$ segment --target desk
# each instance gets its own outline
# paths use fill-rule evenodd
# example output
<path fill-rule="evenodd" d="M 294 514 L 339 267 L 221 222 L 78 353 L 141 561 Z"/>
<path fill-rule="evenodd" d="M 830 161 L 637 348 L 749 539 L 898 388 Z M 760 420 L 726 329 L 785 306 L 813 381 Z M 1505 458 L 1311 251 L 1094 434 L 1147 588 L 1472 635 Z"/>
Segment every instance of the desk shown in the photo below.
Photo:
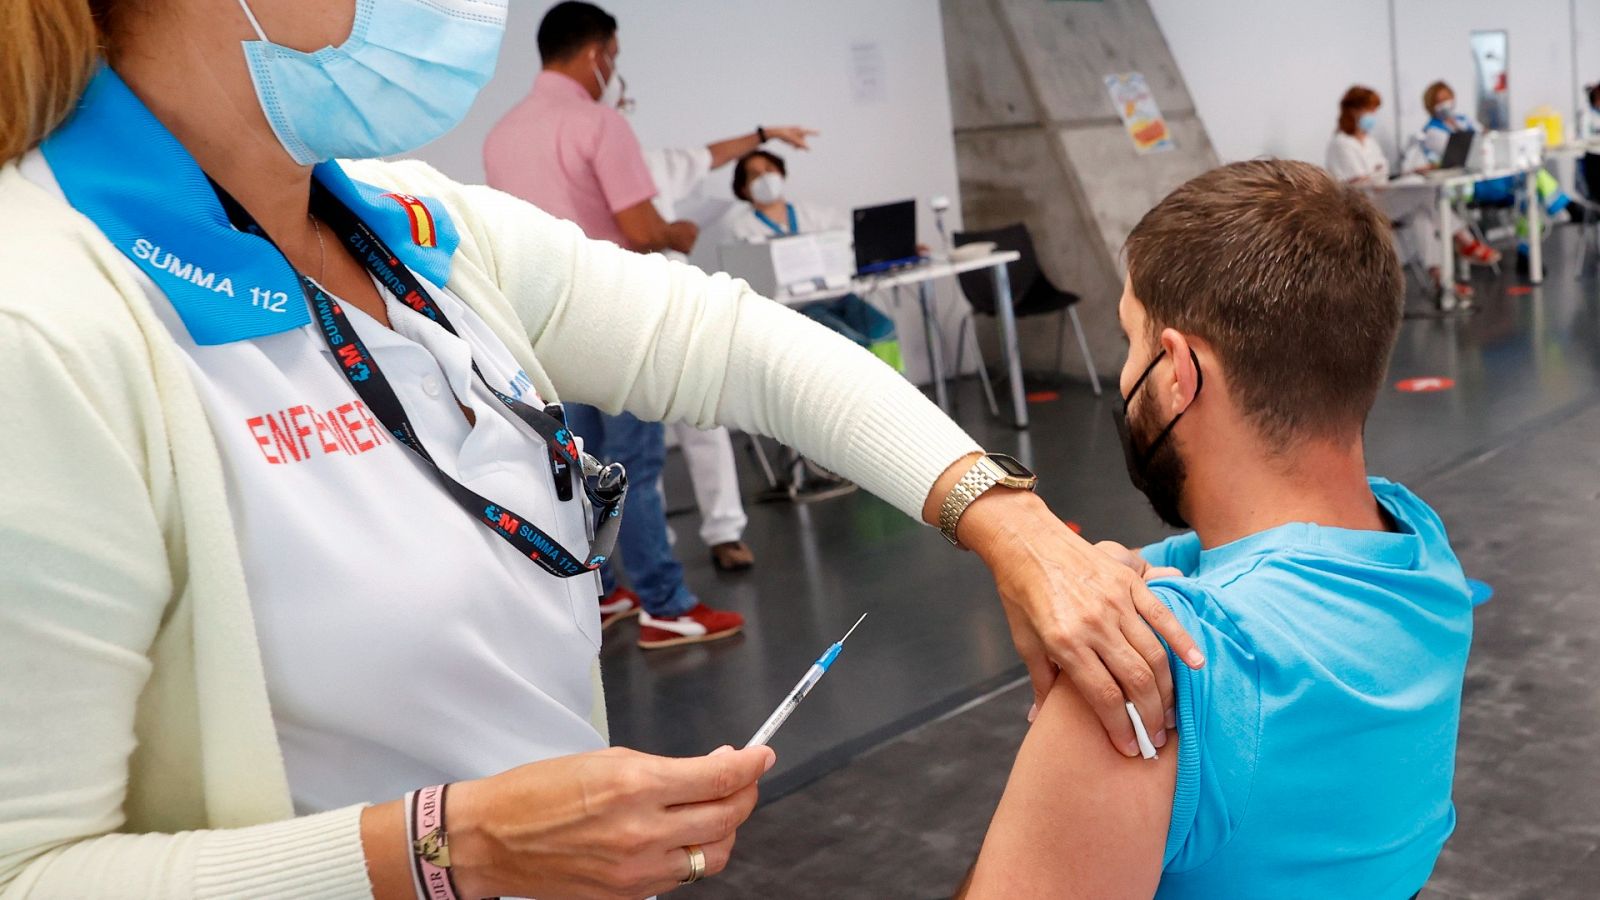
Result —
<path fill-rule="evenodd" d="M 1017 331 L 1007 265 L 1021 258 L 1016 251 L 1002 251 L 964 260 L 926 263 L 880 274 L 855 278 L 845 287 L 779 297 L 780 302 L 793 306 L 841 297 L 851 293 L 866 295 L 882 290 L 915 285 L 918 290 L 936 402 L 948 413 L 949 405 L 940 342 L 935 339 L 936 330 L 927 290 L 929 282 L 971 271 L 990 269 L 995 283 L 997 300 L 997 316 L 1000 325 L 1016 427 L 1024 430 L 1029 424 Z"/>
<path fill-rule="evenodd" d="M 1545 149 L 1545 158 L 1547 162 L 1565 161 L 1572 164 L 1567 166 L 1551 166 L 1553 173 L 1569 196 L 1578 197 L 1587 197 L 1587 193 L 1578 190 L 1577 175 L 1577 164 L 1586 153 L 1600 153 L 1600 138 L 1591 138 L 1566 143 Z"/>
<path fill-rule="evenodd" d="M 1479 172 L 1463 170 L 1436 171 L 1419 176 L 1411 175 L 1387 182 L 1365 186 L 1370 192 L 1379 193 L 1427 188 L 1433 190 L 1438 225 L 1439 257 L 1442 273 L 1448 277 L 1454 273 L 1453 235 L 1449 227 L 1452 194 L 1459 189 L 1479 183 L 1510 177 L 1523 177 L 1525 190 L 1529 199 L 1527 209 L 1530 264 L 1530 280 L 1535 284 L 1542 283 L 1542 231 L 1543 205 L 1538 198 L 1537 174 L 1542 168 L 1542 163 L 1535 166 L 1499 169 Z M 1453 309 L 1455 305 L 1453 292 L 1442 290 L 1439 299 L 1440 309 Z"/>

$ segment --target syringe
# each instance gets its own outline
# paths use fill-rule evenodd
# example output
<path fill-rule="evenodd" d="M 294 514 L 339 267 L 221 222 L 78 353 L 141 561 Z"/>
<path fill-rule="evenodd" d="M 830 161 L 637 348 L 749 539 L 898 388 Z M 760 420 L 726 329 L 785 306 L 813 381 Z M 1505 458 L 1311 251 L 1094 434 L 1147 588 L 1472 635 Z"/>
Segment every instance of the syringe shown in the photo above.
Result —
<path fill-rule="evenodd" d="M 819 657 L 782 702 L 761 726 L 745 746 L 765 746 L 837 658 L 842 650 L 842 645 L 865 618 L 864 613 L 845 635 L 837 642 L 831 645 L 823 655 Z"/>

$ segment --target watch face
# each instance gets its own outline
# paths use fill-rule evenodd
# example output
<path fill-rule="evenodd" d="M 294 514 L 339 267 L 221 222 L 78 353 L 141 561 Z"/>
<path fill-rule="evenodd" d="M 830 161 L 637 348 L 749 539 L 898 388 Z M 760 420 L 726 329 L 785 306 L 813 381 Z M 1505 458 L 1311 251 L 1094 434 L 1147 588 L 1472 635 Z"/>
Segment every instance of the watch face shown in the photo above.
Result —
<path fill-rule="evenodd" d="M 1017 460 L 1009 456 L 1001 454 L 989 454 L 988 459 L 1002 469 L 1008 477 L 1019 478 L 1031 478 L 1035 477 L 1034 473 L 1024 466 Z"/>

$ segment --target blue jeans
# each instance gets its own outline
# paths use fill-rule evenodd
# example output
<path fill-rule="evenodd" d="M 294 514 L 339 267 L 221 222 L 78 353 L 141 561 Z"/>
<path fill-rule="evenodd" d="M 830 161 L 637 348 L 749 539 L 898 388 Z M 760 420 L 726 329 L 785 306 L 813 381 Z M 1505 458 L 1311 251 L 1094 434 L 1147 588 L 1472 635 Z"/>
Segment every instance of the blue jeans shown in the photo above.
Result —
<path fill-rule="evenodd" d="M 570 429 L 584 440 L 585 450 L 598 458 L 621 463 L 627 471 L 629 488 L 616 548 L 625 562 L 632 586 L 647 613 L 657 617 L 681 616 L 700 602 L 684 583 L 682 567 L 670 548 L 660 477 L 665 453 L 663 424 L 639 420 L 630 414 L 609 415 L 582 404 L 566 404 L 565 408 Z M 616 587 L 613 567 L 609 561 L 601 569 L 604 592 L 608 593 Z"/>

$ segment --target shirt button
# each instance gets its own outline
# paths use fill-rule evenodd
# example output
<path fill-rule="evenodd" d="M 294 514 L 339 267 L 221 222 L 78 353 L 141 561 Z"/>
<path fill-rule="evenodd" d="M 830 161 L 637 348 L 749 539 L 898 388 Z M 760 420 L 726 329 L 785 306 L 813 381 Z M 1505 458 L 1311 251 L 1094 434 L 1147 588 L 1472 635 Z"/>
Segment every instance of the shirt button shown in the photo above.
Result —
<path fill-rule="evenodd" d="M 421 385 L 424 392 L 430 397 L 436 398 L 440 396 L 441 392 L 441 387 L 439 379 L 431 373 L 423 377 L 421 381 Z"/>

